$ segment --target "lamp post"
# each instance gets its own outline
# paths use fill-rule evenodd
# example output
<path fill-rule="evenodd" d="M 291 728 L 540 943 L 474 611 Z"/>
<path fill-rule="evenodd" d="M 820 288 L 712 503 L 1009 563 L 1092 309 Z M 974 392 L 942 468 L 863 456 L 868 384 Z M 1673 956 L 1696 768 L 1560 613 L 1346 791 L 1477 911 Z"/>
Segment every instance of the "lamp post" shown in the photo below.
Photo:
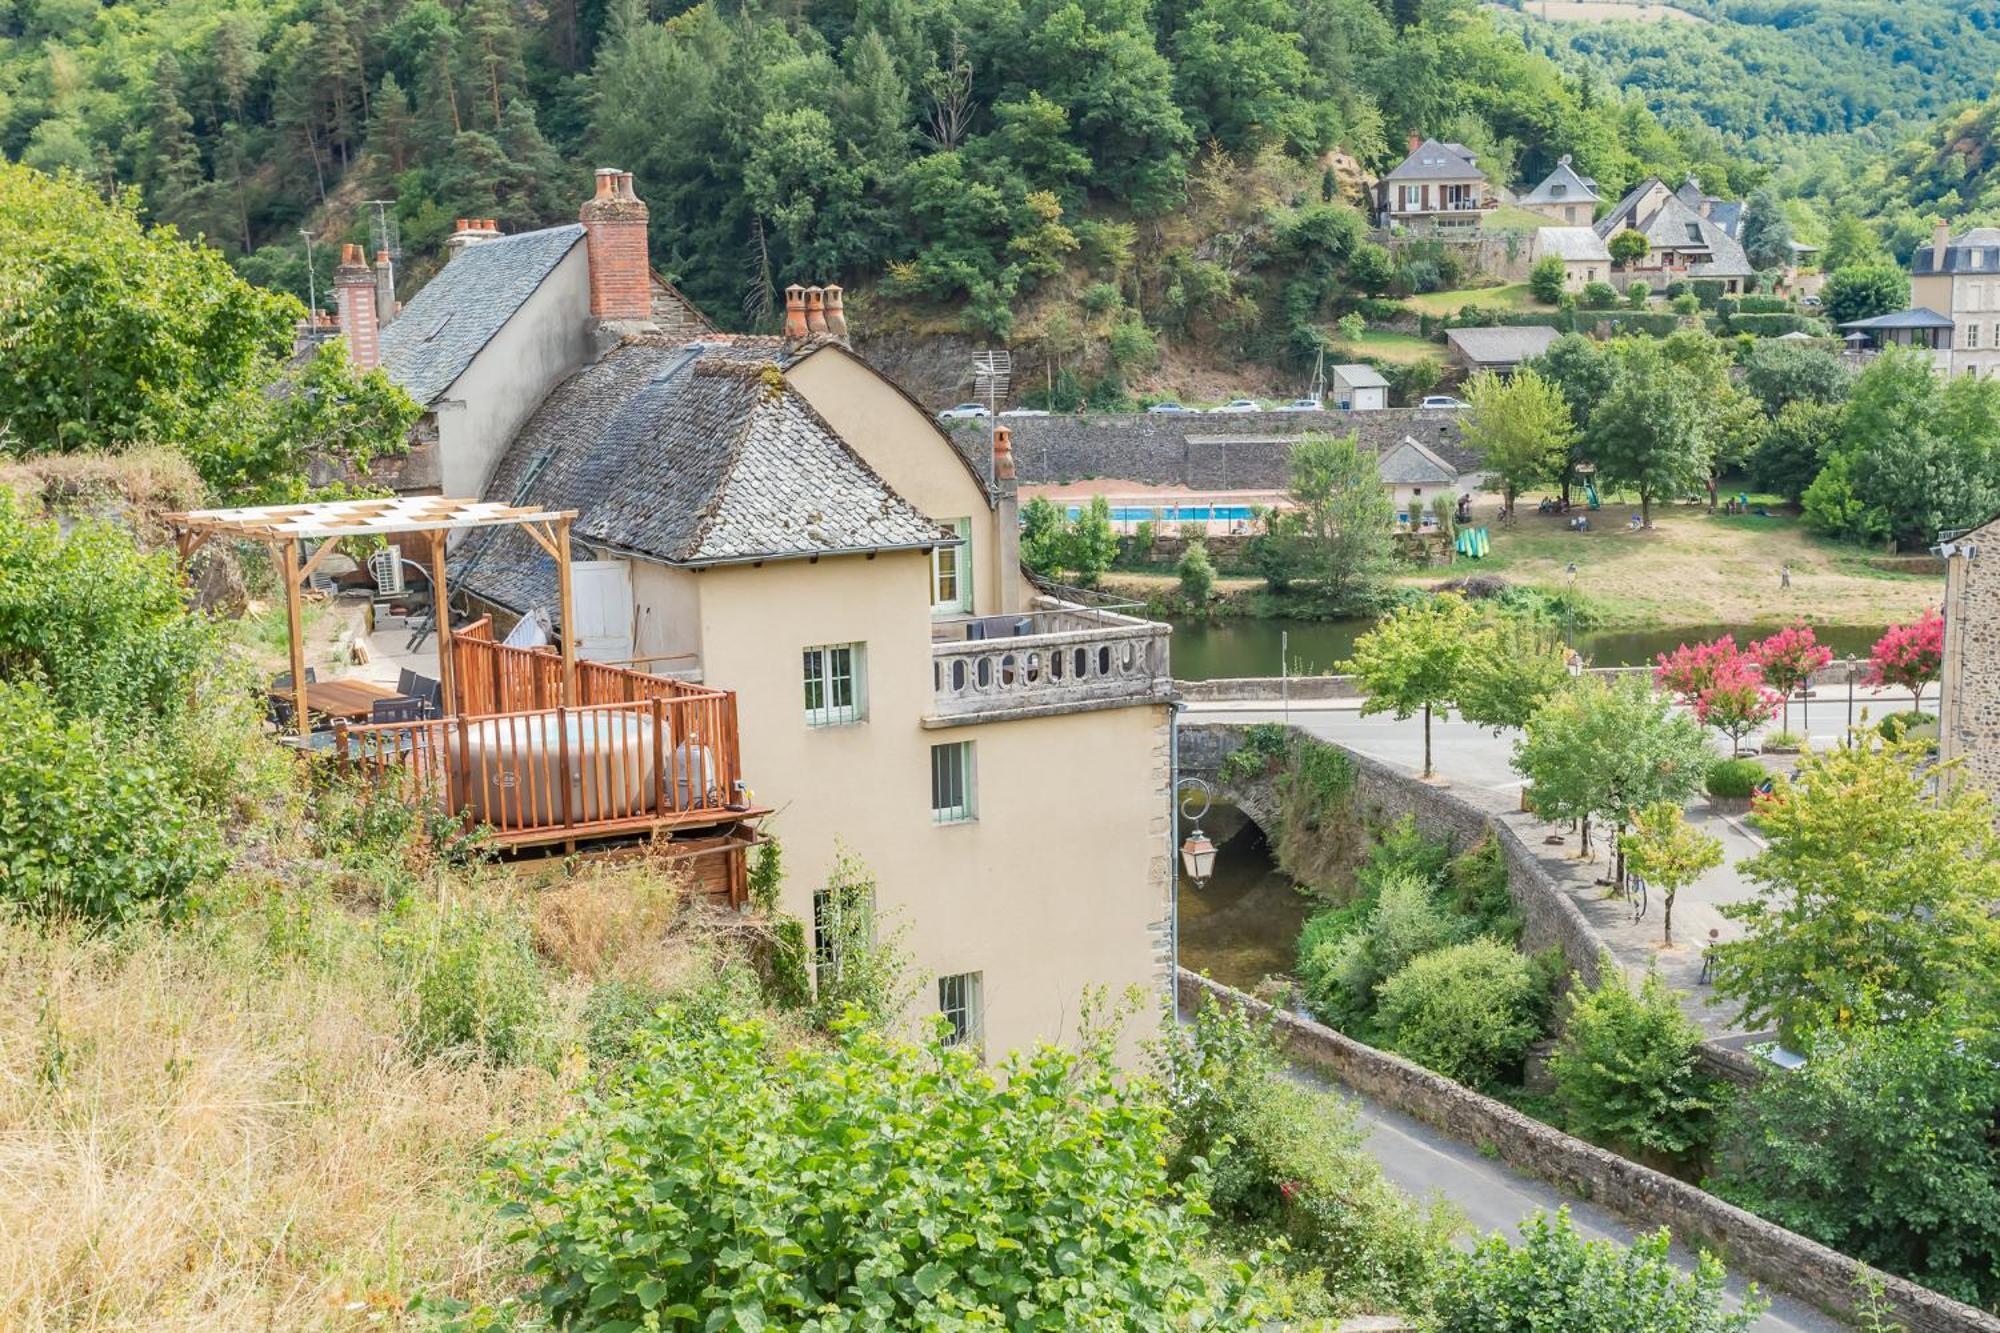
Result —
<path fill-rule="evenodd" d="M 1847 705 L 1847 728 L 1843 743 L 1851 747 L 1854 723 L 1855 687 L 1858 669 L 1858 658 L 1851 652 L 1846 659 Z"/>
<path fill-rule="evenodd" d="M 1174 806 L 1170 837 L 1179 842 L 1178 854 L 1170 857 L 1170 909 L 1169 924 L 1171 963 L 1169 998 L 1173 1001 L 1172 1012 L 1178 1014 L 1179 954 L 1179 891 L 1183 872 L 1199 889 L 1213 873 L 1217 849 L 1198 824 L 1212 804 L 1212 788 L 1204 779 L 1181 777 L 1179 762 L 1179 718 L 1183 705 L 1177 701 L 1170 706 L 1170 768 Z M 1196 825 L 1184 841 L 1180 840 L 1180 824 L 1184 818 Z"/>

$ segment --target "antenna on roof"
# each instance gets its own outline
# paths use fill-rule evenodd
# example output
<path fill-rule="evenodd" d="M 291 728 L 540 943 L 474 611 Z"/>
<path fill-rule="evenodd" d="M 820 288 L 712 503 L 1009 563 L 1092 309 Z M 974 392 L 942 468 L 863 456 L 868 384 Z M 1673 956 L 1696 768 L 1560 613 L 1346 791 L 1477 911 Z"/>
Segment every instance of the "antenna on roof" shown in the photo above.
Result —
<path fill-rule="evenodd" d="M 299 234 L 305 242 L 306 254 L 306 273 L 308 285 L 308 307 L 316 333 L 319 311 L 316 298 L 316 277 L 314 269 L 313 240 L 310 230 L 300 229 Z"/>
<path fill-rule="evenodd" d="M 1003 349 L 992 349 L 974 353 L 971 365 L 975 397 L 987 407 L 990 445 L 997 425 L 997 417 L 1010 392 L 1012 371 L 1011 352 Z"/>
<path fill-rule="evenodd" d="M 370 257 L 386 253 L 393 263 L 400 262 L 401 256 L 399 223 L 395 216 L 388 210 L 395 200 L 369 200 L 364 202 L 375 211 L 370 223 Z"/>

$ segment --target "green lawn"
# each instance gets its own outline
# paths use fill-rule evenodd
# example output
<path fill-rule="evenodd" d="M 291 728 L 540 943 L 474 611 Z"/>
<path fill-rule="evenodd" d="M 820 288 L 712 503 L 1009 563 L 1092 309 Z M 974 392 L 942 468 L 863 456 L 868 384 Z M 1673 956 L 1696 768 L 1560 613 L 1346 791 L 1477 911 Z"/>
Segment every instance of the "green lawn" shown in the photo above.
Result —
<path fill-rule="evenodd" d="M 1547 217 L 1513 205 L 1503 204 L 1482 216 L 1480 223 L 1481 230 L 1489 232 L 1514 231 L 1532 232 L 1552 224 Z"/>
<path fill-rule="evenodd" d="M 1469 305 L 1509 311 L 1546 311 L 1555 309 L 1535 300 L 1525 282 L 1498 286 L 1454 290 L 1413 295 L 1402 302 L 1403 307 L 1415 313 L 1437 316 L 1455 314 L 1463 307 Z"/>
<path fill-rule="evenodd" d="M 1364 333 L 1358 342 L 1341 341 L 1341 347 L 1352 353 L 1399 365 L 1409 365 L 1426 358 L 1443 359 L 1444 347 L 1415 335 L 1371 329 Z"/>

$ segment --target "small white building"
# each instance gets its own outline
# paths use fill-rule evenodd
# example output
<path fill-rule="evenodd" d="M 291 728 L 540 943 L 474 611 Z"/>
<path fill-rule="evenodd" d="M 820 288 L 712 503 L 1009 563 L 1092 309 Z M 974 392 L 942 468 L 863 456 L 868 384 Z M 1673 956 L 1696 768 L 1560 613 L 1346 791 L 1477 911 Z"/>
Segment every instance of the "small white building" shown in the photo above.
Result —
<path fill-rule="evenodd" d="M 1377 460 L 1379 478 L 1394 496 L 1397 524 L 1421 529 L 1434 496 L 1448 495 L 1454 504 L 1461 493 L 1470 493 L 1471 487 L 1448 462 L 1407 434 L 1401 441 L 1383 450 Z"/>
<path fill-rule="evenodd" d="M 1533 242 L 1532 257 L 1536 263 L 1553 256 L 1564 264 L 1564 289 L 1579 293 L 1586 284 L 1609 280 L 1612 262 L 1605 240 L 1590 226 L 1552 226 L 1537 229 Z"/>
<path fill-rule="evenodd" d="M 1333 406 L 1341 410 L 1381 410 L 1387 408 L 1388 381 L 1371 366 L 1359 364 L 1343 364 L 1334 367 L 1332 373 Z"/>

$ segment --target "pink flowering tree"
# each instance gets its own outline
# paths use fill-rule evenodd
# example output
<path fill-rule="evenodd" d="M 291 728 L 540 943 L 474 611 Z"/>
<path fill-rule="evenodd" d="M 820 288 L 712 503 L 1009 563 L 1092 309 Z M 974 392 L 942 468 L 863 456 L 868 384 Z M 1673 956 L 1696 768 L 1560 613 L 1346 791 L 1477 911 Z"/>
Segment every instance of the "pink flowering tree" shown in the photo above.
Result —
<path fill-rule="evenodd" d="M 1831 649 L 1817 641 L 1814 631 L 1802 622 L 1796 623 L 1750 645 L 1748 651 L 1760 668 L 1764 683 L 1779 693 L 1784 702 L 1783 728 L 1789 732 L 1789 698 L 1811 678 L 1814 671 L 1829 664 L 1834 659 Z"/>
<path fill-rule="evenodd" d="M 1671 654 L 1659 653 L 1655 670 L 1655 683 L 1683 705 L 1694 706 L 1720 672 L 1743 656 L 1732 635 L 1726 634 L 1715 641 L 1690 645 L 1682 644 Z"/>
<path fill-rule="evenodd" d="M 1747 655 L 1738 655 L 1719 666 L 1694 704 L 1695 715 L 1700 722 L 1716 728 L 1732 740 L 1732 756 L 1739 754 L 1742 736 L 1776 716 L 1782 701 L 1778 694 L 1765 686 L 1757 663 Z"/>
<path fill-rule="evenodd" d="M 1912 691 L 1915 708 L 1921 710 L 1921 692 L 1924 686 L 1938 678 L 1942 666 L 1944 619 L 1936 608 L 1928 609 L 1916 622 L 1890 627 L 1873 647 L 1867 681 L 1872 685 L 1898 687 Z"/>

